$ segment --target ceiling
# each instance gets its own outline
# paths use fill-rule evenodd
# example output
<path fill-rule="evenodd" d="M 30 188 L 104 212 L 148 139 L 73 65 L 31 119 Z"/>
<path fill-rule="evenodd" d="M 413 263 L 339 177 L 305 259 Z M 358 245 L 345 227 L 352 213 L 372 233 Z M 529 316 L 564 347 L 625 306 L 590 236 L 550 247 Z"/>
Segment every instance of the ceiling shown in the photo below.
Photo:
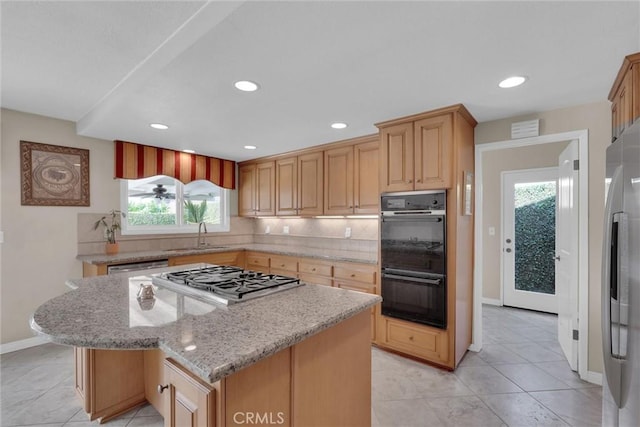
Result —
<path fill-rule="evenodd" d="M 640 1 L 567 2 L 349 1 L 274 2 L 104 1 L 1 1 L 1 107 L 74 121 L 79 134 L 110 140 L 119 139 L 168 148 L 196 150 L 200 154 L 243 160 L 377 132 L 374 123 L 462 102 L 479 122 L 605 100 L 624 56 L 640 50 Z M 525 85 L 508 90 L 497 88 L 498 81 L 515 74 L 529 76 Z M 253 93 L 239 92 L 232 83 L 242 79 L 254 80 L 261 88 Z M 333 130 L 329 125 L 337 120 L 348 123 L 347 129 Z M 148 124 L 160 122 L 171 127 L 165 131 L 153 130 Z M 255 151 L 244 150 L 243 145 L 257 145 Z"/>

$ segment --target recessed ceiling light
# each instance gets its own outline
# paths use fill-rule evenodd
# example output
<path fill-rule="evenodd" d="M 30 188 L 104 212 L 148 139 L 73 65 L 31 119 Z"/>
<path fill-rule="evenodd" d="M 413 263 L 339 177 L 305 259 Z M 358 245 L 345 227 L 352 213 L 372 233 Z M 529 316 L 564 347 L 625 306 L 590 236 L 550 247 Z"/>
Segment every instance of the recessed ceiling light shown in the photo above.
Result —
<path fill-rule="evenodd" d="M 257 147 L 253 145 L 246 145 L 245 144 L 244 149 L 251 150 L 255 150 Z"/>
<path fill-rule="evenodd" d="M 153 123 L 149 125 L 151 126 L 149 127 L 155 128 L 153 129 L 165 130 L 169 128 L 169 126 L 159 123 Z"/>
<path fill-rule="evenodd" d="M 195 150 L 189 149 L 186 149 L 182 150 L 183 152 L 193 154 L 191 153 L 195 153 Z"/>
<path fill-rule="evenodd" d="M 526 77 L 522 76 L 513 76 L 505 79 L 499 83 L 499 87 L 504 88 L 510 88 L 518 86 L 524 83 L 527 79 Z"/>
<path fill-rule="evenodd" d="M 336 122 L 331 124 L 331 127 L 335 129 L 343 129 L 347 127 L 348 125 L 345 123 L 340 122 Z"/>
<path fill-rule="evenodd" d="M 237 89 L 242 91 L 251 92 L 256 91 L 259 87 L 257 83 L 250 81 L 246 80 L 242 80 L 234 83 L 234 85 Z"/>

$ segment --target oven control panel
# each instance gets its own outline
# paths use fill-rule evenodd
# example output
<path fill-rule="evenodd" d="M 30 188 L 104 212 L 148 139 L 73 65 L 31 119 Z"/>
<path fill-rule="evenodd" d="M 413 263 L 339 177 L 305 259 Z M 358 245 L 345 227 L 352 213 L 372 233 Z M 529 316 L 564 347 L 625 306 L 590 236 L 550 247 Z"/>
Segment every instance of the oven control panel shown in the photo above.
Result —
<path fill-rule="evenodd" d="M 445 191 L 431 191 L 427 192 L 414 192 L 392 193 L 386 193 L 381 196 L 381 211 L 423 211 L 427 210 L 434 211 L 444 211 L 446 208 L 446 200 Z"/>

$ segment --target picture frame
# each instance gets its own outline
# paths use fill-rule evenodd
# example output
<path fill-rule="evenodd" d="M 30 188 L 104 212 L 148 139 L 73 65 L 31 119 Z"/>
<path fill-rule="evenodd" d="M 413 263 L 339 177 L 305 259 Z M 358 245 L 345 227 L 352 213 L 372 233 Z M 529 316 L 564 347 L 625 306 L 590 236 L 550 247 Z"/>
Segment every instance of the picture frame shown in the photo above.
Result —
<path fill-rule="evenodd" d="M 473 214 L 473 172 L 467 171 L 463 171 L 463 193 L 462 191 L 463 198 L 462 205 L 463 211 L 463 215 L 469 216 Z"/>
<path fill-rule="evenodd" d="M 21 204 L 28 206 L 90 206 L 89 157 L 89 150 L 20 140 Z"/>

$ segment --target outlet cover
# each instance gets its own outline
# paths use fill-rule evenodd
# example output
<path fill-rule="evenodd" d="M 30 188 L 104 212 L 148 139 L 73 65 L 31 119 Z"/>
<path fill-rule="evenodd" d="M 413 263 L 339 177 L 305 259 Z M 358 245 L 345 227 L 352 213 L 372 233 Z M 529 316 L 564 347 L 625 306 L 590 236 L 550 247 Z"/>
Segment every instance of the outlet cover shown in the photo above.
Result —
<path fill-rule="evenodd" d="M 289 226 L 285 225 L 283 228 L 283 234 L 289 234 Z"/>
<path fill-rule="evenodd" d="M 265 234 L 270 234 L 270 227 L 268 224 L 265 229 Z"/>
<path fill-rule="evenodd" d="M 351 227 L 346 227 L 345 232 L 345 238 L 349 238 L 351 237 L 352 231 Z"/>

